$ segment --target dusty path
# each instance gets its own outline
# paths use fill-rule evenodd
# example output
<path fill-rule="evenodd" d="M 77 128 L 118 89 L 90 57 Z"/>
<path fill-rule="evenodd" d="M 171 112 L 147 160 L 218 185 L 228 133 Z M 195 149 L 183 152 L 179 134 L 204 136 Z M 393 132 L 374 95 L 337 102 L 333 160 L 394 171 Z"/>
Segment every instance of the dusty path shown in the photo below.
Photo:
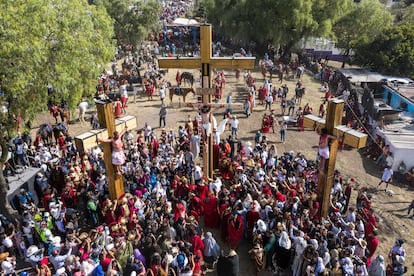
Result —
<path fill-rule="evenodd" d="M 349 149 L 338 153 L 336 168 L 341 171 L 345 178 L 354 177 L 361 186 L 368 186 L 373 192 L 373 206 L 379 218 L 378 224 L 380 245 L 377 251 L 386 257 L 397 236 L 406 239 L 405 247 L 407 251 L 407 257 L 406 264 L 409 268 L 408 276 L 414 273 L 412 266 L 414 260 L 412 250 L 414 243 L 412 237 L 414 221 L 406 215 L 408 205 L 414 197 L 413 190 L 406 185 L 393 183 L 390 188 L 394 190 L 395 194 L 392 198 L 383 192 L 375 192 L 373 188 L 379 183 L 380 172 L 374 162 L 363 157 L 354 149 Z M 288 129 L 286 143 L 280 143 L 278 134 L 266 134 L 269 144 L 273 144 L 277 147 L 279 154 L 292 150 L 303 153 L 309 159 L 315 159 L 318 137 L 314 131 L 308 130 L 299 133 L 296 129 Z M 153 101 L 148 101 L 144 94 L 140 94 L 136 103 L 130 103 L 127 110 L 127 114 L 136 115 L 138 119 L 138 127 L 143 127 L 145 122 L 149 123 L 159 134 L 158 121 L 158 114 L 161 103 L 158 96 L 155 96 Z M 257 105 L 251 117 L 246 119 L 240 108 L 235 109 L 235 114 L 239 115 L 240 122 L 239 139 L 254 141 L 254 135 L 261 125 L 261 121 L 265 111 L 263 105 Z M 178 97 L 174 97 L 172 105 L 167 96 L 168 111 L 167 120 L 167 127 L 177 130 L 179 125 L 183 125 L 190 114 L 193 118 L 196 113 L 191 108 L 179 107 Z M 320 84 L 309 75 L 304 74 L 303 82 L 306 87 L 306 93 L 302 101 L 302 106 L 309 102 L 313 108 L 316 115 L 324 93 L 319 92 Z M 234 72 L 225 71 L 227 80 L 221 102 L 225 103 L 225 97 L 229 91 L 233 91 L 233 102 L 242 103 L 248 93 L 242 78 L 237 82 Z M 247 241 L 242 243 L 238 251 L 241 256 L 240 267 L 241 275 L 255 275 L 255 271 L 247 252 L 250 246 Z M 70 134 L 74 136 L 90 129 L 89 124 L 82 125 L 78 122 L 70 124 Z M 41 122 L 53 122 L 53 118 L 47 113 L 40 115 L 33 125 L 37 126 Z M 288 99 L 294 95 L 294 88 L 296 81 L 285 81 L 289 88 Z M 257 87 L 263 84 L 263 78 L 257 70 L 255 74 Z M 170 70 L 166 77 L 174 84 L 176 70 Z M 215 113 L 218 121 L 222 120 L 224 109 L 220 109 Z M 280 114 L 280 103 L 274 103 L 272 108 L 276 110 L 276 114 Z M 195 98 L 187 96 L 186 102 L 196 102 Z M 355 206 L 355 198 L 356 192 L 353 193 L 354 200 L 350 202 Z M 279 87 L 279 85 L 274 78 L 273 86 Z M 222 137 L 227 137 L 230 132 L 225 132 Z M 219 235 L 216 231 L 215 237 L 219 240 Z M 266 276 L 266 271 L 260 274 Z M 129 97 L 131 102 L 134 97 Z"/>

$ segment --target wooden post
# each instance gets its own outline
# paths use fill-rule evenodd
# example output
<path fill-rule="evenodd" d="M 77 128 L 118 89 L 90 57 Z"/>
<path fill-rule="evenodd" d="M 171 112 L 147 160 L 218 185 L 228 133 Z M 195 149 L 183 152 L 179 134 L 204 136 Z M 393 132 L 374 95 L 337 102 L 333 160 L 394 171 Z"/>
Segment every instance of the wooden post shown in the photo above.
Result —
<path fill-rule="evenodd" d="M 212 57 L 212 25 L 205 23 L 200 25 L 200 58 L 177 57 L 167 58 L 159 58 L 158 60 L 159 68 L 170 68 L 201 69 L 202 83 L 202 88 L 211 88 L 212 84 L 212 70 L 215 68 L 254 69 L 255 58 L 243 57 Z M 212 178 L 213 172 L 213 146 L 212 135 L 210 134 L 207 141 L 208 146 L 203 155 L 203 167 L 205 175 Z M 210 104 L 212 101 L 212 95 L 203 95 L 203 104 Z M 212 121 L 210 112 L 210 114 L 210 124 Z"/>
<path fill-rule="evenodd" d="M 114 167 L 112 163 L 112 156 L 111 143 L 107 142 L 103 142 L 104 160 L 106 168 L 106 175 L 108 183 L 109 191 L 111 199 L 117 199 L 124 194 L 123 176 L 115 173 Z M 109 103 L 100 101 L 96 101 L 98 119 L 101 126 L 107 128 L 108 137 L 113 137 L 113 134 L 116 130 L 114 113 L 113 108 L 113 103 Z"/>

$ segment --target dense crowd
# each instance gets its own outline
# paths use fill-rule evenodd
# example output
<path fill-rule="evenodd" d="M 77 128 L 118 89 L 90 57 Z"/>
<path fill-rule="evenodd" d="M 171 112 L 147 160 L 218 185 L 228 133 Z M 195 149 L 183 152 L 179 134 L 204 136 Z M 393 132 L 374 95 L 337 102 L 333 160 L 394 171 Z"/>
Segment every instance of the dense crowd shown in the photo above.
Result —
<path fill-rule="evenodd" d="M 193 144 L 198 133 L 196 122 L 189 121 L 177 131 L 162 129 L 157 136 L 148 124 L 134 136 L 130 130 L 123 135 L 125 162 L 122 168 L 126 191 L 125 195 L 116 200 L 109 199 L 102 152 L 99 147 L 82 153 L 77 152 L 69 138 L 64 147 L 26 144 L 20 139 L 16 139 L 31 155 L 32 165 L 43 168 L 35 177 L 35 196 L 23 189 L 17 197 L 16 206 L 23 218 L 17 223 L 1 217 L 1 250 L 2 268 L 6 275 L 13 274 L 16 257 L 31 264 L 39 275 L 122 275 L 200 275 L 220 256 L 216 267 L 220 275 L 238 275 L 238 245 L 244 240 L 253 241 L 252 255 L 264 255 L 261 269 L 291 270 L 294 275 L 316 275 L 328 270 L 335 274 L 362 275 L 384 275 L 377 271 L 386 269 L 384 257 L 374 255 L 378 245 L 376 221 L 369 193 L 353 179 L 344 180 L 340 172 L 336 171 L 331 197 L 332 204 L 328 219 L 321 219 L 317 191 L 317 169 L 315 164 L 300 153 L 291 152 L 279 154 L 275 145 L 268 144 L 265 135 L 255 142 L 254 147 L 251 142 L 244 143 L 231 136 L 216 143 L 215 148 L 219 152 L 214 179 L 205 178 L 198 162 L 200 150 Z M 389 255 L 391 267 L 396 276 L 403 273 L 405 252 L 402 239 L 397 239 Z M 220 230 L 220 238 L 232 251 L 224 256 L 211 232 L 204 232 L 203 228 Z M 356 205 L 349 201 L 353 190 L 358 192 Z"/>

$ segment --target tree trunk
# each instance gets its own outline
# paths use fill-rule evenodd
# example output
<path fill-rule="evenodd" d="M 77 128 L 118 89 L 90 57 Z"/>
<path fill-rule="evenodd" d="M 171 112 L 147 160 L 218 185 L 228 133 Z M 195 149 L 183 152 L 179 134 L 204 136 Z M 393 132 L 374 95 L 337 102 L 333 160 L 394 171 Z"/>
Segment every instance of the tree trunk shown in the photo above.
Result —
<path fill-rule="evenodd" d="M 8 190 L 8 186 L 6 182 L 6 180 L 3 175 L 3 169 L 1 169 L 0 172 L 0 202 L 2 202 L 0 205 L 0 213 L 4 215 L 12 222 L 16 221 L 15 220 L 19 215 L 16 210 L 13 209 L 8 200 L 7 196 Z M 1 168 L 3 168 L 3 163 L 0 163 Z"/>
<path fill-rule="evenodd" d="M 349 56 L 350 49 L 346 49 L 343 55 L 343 60 L 341 68 L 345 68 L 346 61 L 348 60 Z"/>
<path fill-rule="evenodd" d="M 6 181 L 5 177 L 4 179 L 3 169 L 8 157 L 8 151 L 9 153 L 7 142 L 4 138 L 6 133 L 4 128 L 0 128 L 0 142 L 1 153 L 0 158 L 0 213 L 6 216 L 10 221 L 14 222 L 18 215 L 17 211 L 12 208 L 7 198 L 8 188 Z"/>

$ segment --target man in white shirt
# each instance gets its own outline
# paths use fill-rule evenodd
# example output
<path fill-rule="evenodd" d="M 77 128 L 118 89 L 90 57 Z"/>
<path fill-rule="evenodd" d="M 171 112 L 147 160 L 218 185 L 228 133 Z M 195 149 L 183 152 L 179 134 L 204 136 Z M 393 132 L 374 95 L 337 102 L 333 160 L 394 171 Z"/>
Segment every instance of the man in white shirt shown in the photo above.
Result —
<path fill-rule="evenodd" d="M 221 179 L 219 177 L 215 176 L 214 177 L 214 181 L 211 181 L 209 184 L 209 190 L 214 190 L 218 195 L 221 190 L 222 184 L 222 183 Z"/>
<path fill-rule="evenodd" d="M 239 123 L 239 121 L 236 116 L 235 114 L 232 118 L 231 123 L 230 121 L 231 127 L 231 133 L 237 140 L 237 135 Z"/>

